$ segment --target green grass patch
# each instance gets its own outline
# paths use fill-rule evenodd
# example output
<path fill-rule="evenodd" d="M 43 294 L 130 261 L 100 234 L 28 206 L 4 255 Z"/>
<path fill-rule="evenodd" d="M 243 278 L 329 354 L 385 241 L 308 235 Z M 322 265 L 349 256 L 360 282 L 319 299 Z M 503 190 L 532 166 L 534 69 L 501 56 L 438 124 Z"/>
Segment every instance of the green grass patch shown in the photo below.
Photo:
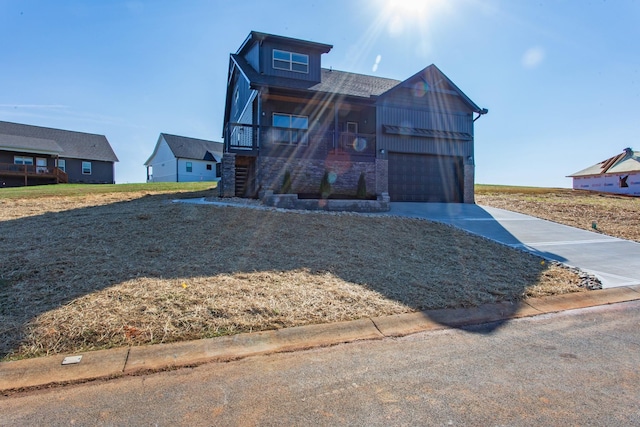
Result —
<path fill-rule="evenodd" d="M 0 190 L 0 199 L 29 199 L 47 197 L 80 197 L 92 194 L 123 193 L 132 192 L 174 193 L 187 192 L 199 192 L 217 188 L 217 182 L 204 182 L 178 183 L 168 182 L 166 183 L 146 183 L 124 184 L 62 184 L 20 187 L 4 188 Z"/>
<path fill-rule="evenodd" d="M 499 193 L 506 194 L 542 194 L 561 193 L 574 191 L 574 190 L 567 188 L 535 187 L 519 186 L 497 185 L 475 184 L 475 194 Z"/>

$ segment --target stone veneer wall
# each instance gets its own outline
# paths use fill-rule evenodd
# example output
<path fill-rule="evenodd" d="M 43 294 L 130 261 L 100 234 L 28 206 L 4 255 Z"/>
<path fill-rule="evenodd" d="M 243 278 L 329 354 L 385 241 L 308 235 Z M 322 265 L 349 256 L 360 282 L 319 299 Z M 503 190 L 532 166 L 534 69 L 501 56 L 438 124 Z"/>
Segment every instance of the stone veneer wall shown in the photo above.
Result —
<path fill-rule="evenodd" d="M 474 187 L 475 183 L 474 175 L 475 171 L 475 165 L 464 165 L 464 187 L 463 202 L 471 204 L 475 203 L 475 191 Z"/>
<path fill-rule="evenodd" d="M 283 182 L 284 175 L 287 170 L 291 173 L 292 193 L 319 193 L 320 184 L 325 171 L 329 172 L 335 180 L 332 184 L 332 194 L 355 195 L 360 174 L 364 172 L 368 195 L 372 195 L 378 193 L 377 178 L 377 162 L 351 162 L 348 157 L 334 160 L 306 159 L 298 159 L 290 160 L 286 158 L 274 157 L 257 157 L 257 181 L 262 192 L 267 191 L 279 192 Z"/>
<path fill-rule="evenodd" d="M 222 158 L 222 164 L 221 179 L 219 183 L 220 187 L 220 197 L 235 197 L 235 159 L 236 155 L 233 153 L 225 153 Z"/>
<path fill-rule="evenodd" d="M 375 163 L 376 175 L 376 188 L 375 190 L 377 195 L 386 194 L 388 193 L 388 159 L 381 159 L 377 158 Z"/>

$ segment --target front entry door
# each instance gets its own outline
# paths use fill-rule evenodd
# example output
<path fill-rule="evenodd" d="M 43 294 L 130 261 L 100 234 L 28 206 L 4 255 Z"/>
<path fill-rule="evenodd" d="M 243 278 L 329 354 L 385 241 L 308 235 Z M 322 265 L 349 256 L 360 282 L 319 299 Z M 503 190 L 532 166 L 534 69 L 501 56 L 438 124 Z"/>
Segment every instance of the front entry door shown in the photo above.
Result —
<path fill-rule="evenodd" d="M 45 158 L 36 158 L 36 173 L 47 173 L 47 159 Z"/>

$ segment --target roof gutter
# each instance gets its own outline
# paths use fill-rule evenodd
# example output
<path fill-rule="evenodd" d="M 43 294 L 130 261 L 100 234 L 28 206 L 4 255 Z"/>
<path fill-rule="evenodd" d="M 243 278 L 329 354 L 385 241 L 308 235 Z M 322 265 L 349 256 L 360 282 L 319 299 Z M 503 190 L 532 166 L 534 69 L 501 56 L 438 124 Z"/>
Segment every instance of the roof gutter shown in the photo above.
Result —
<path fill-rule="evenodd" d="M 477 117 L 473 119 L 473 123 L 474 122 L 479 119 L 482 115 L 484 115 L 488 113 L 488 109 L 486 108 L 484 108 L 476 112 L 478 115 Z"/>

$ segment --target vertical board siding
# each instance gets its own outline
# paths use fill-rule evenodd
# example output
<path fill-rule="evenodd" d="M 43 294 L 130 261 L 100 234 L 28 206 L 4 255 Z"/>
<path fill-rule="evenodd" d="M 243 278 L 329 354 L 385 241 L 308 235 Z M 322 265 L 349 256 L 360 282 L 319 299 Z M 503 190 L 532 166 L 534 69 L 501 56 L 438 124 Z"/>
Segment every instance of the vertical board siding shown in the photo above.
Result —
<path fill-rule="evenodd" d="M 465 103 L 457 96 L 439 92 L 428 91 L 424 92 L 404 88 L 393 92 L 380 103 L 377 110 L 377 126 L 378 148 L 391 151 L 449 155 L 466 157 L 473 156 L 473 113 Z M 461 133 L 470 135 L 471 139 L 467 141 L 461 140 L 445 140 L 415 136 L 390 135 L 384 133 L 384 125 Z"/>
<path fill-rule="evenodd" d="M 380 124 L 425 129 L 467 133 L 473 135 L 473 120 L 471 114 L 465 114 L 444 112 L 429 110 L 420 110 L 415 108 L 403 107 L 384 106 L 379 109 L 381 111 Z"/>
<path fill-rule="evenodd" d="M 262 43 L 261 68 L 261 72 L 268 75 L 311 81 L 318 82 L 321 80 L 321 54 L 316 51 L 304 49 L 284 43 L 279 43 L 271 41 Z M 303 73 L 274 69 L 272 61 L 273 49 L 308 55 L 309 59 L 309 73 Z"/>
<path fill-rule="evenodd" d="M 231 122 L 239 122 L 242 113 L 247 103 L 250 99 L 253 91 L 250 88 L 249 83 L 242 74 L 236 71 L 234 77 L 234 82 L 231 94 L 231 115 L 230 113 Z M 235 96 L 236 87 L 239 91 L 239 99 L 236 105 Z"/>
<path fill-rule="evenodd" d="M 445 156 L 468 157 L 473 156 L 473 146 L 471 142 L 459 141 L 451 141 L 434 138 L 426 138 L 413 136 L 387 135 L 383 134 L 382 136 L 377 138 L 377 143 L 378 149 L 383 149 L 387 152 L 411 153 L 441 155 Z"/>
<path fill-rule="evenodd" d="M 259 44 L 255 43 L 245 55 L 244 57 L 248 64 L 250 64 L 254 69 L 255 70 L 260 73 L 263 70 L 260 70 L 259 51 Z"/>

